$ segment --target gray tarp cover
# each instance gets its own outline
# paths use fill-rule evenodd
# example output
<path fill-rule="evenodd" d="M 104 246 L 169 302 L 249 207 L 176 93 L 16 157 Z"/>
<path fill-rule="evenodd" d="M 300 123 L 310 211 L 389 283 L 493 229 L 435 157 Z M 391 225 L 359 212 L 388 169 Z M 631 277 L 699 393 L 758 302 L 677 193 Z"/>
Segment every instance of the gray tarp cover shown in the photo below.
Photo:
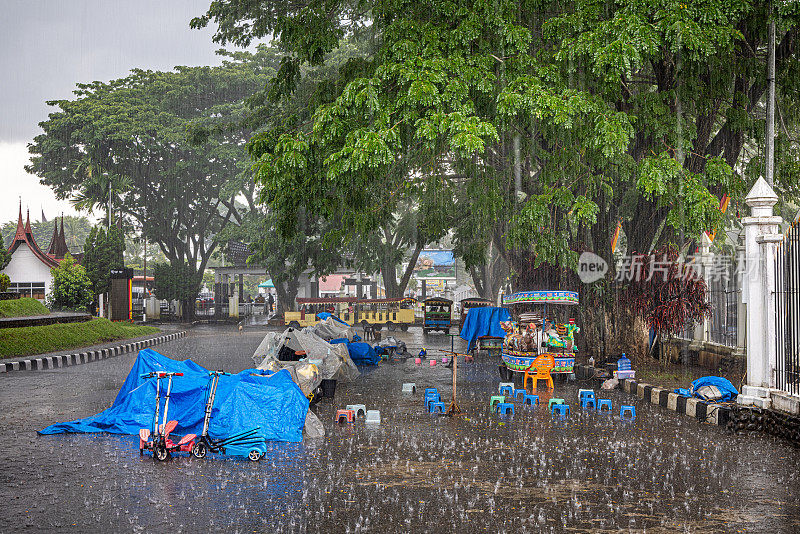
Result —
<path fill-rule="evenodd" d="M 343 382 L 351 381 L 360 375 L 344 344 L 330 344 L 308 328 L 301 331 L 289 328 L 280 334 L 272 332 L 267 334 L 255 351 L 252 358 L 258 369 L 277 371 L 285 368 L 290 370 L 296 382 L 307 396 L 320 384 L 322 379 L 333 379 Z M 297 362 L 287 362 L 276 359 L 280 349 L 284 345 L 295 351 L 305 351 L 307 355 L 305 360 Z"/>
<path fill-rule="evenodd" d="M 360 373 L 350 357 L 345 345 L 341 344 L 332 345 L 308 328 L 301 331 L 289 328 L 280 334 L 272 332 L 268 333 L 256 349 L 252 358 L 258 369 L 276 371 L 283 369 L 289 370 L 293 380 L 307 396 L 319 386 L 322 379 L 334 379 L 345 382 L 355 379 Z M 322 424 L 313 412 L 308 410 L 304 430 L 308 438 L 324 437 L 324 429 Z M 305 361 L 291 362 L 278 361 L 277 356 L 280 349 L 284 345 L 293 350 L 306 351 L 307 357 Z"/>
<path fill-rule="evenodd" d="M 304 331 L 309 331 L 328 341 L 335 339 L 347 339 L 348 342 L 352 342 L 356 333 L 353 327 L 347 326 L 329 316 L 327 319 L 318 321 L 315 325 L 306 328 Z"/>

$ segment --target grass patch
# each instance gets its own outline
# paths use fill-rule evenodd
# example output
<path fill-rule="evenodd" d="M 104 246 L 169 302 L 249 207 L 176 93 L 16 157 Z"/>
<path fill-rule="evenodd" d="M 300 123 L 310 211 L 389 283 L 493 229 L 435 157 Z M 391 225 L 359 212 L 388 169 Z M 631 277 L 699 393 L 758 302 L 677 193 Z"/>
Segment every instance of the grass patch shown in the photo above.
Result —
<path fill-rule="evenodd" d="M 21 298 L 0 301 L 0 318 L 22 317 L 40 315 L 46 315 L 51 312 L 38 300 L 31 298 Z"/>
<path fill-rule="evenodd" d="M 96 318 L 86 322 L 67 323 L 39 326 L 0 329 L 0 358 L 32 355 L 65 350 L 93 345 L 118 340 L 150 335 L 159 332 L 158 328 L 119 322 L 112 322 L 103 318 Z"/>

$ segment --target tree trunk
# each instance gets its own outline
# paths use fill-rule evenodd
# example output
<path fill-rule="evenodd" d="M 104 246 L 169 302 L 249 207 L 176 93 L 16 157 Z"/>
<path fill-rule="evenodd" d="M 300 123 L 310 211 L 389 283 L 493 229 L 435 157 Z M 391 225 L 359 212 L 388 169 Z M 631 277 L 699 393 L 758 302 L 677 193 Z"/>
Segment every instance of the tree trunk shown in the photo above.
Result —
<path fill-rule="evenodd" d="M 280 278 L 271 273 L 270 273 L 273 280 L 278 298 L 276 309 L 276 314 L 282 314 L 288 311 L 295 311 L 296 305 L 296 298 L 299 285 L 296 279 L 288 282 L 281 282 Z"/>

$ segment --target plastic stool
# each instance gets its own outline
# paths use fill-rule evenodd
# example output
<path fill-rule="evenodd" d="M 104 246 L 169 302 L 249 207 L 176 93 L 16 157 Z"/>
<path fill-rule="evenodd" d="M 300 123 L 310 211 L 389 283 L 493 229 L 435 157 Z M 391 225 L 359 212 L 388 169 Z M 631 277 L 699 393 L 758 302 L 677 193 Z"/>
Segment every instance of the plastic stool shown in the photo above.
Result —
<path fill-rule="evenodd" d="M 403 383 L 402 388 L 402 392 L 407 393 L 415 393 L 415 383 Z"/>
<path fill-rule="evenodd" d="M 438 394 L 438 392 L 437 388 L 427 388 L 425 389 L 425 393 L 426 397 L 429 393 L 434 393 Z"/>
<path fill-rule="evenodd" d="M 504 385 L 499 388 L 499 394 L 502 395 L 509 396 L 509 397 L 513 396 L 513 392 L 514 390 L 513 385 L 509 386 L 510 385 Z"/>
<path fill-rule="evenodd" d="M 566 404 L 556 404 L 552 406 L 552 414 L 556 414 L 564 416 L 570 414 L 570 406 Z"/>
<path fill-rule="evenodd" d="M 421 363 L 421 358 L 417 357 L 415 359 L 415 363 L 416 365 L 420 365 Z"/>
<path fill-rule="evenodd" d="M 436 410 L 439 409 L 440 413 L 444 414 L 446 410 L 446 405 L 442 402 L 435 402 L 430 404 L 429 409 L 429 413 L 436 413 Z"/>
<path fill-rule="evenodd" d="M 441 402 L 441 398 L 440 397 L 437 393 L 435 397 L 427 397 L 425 400 L 425 406 L 429 411 L 431 403 Z"/>
<path fill-rule="evenodd" d="M 606 407 L 608 412 L 612 412 L 612 401 L 609 399 L 598 399 L 597 402 L 597 407 L 598 411 L 603 411 L 603 408 Z"/>
<path fill-rule="evenodd" d="M 596 402 L 594 398 L 592 396 L 591 398 L 587 396 L 588 397 L 585 397 L 581 398 L 581 408 L 589 408 L 590 404 L 592 409 L 596 409 Z"/>
<path fill-rule="evenodd" d="M 436 366 L 436 361 L 435 359 L 431 359 L 429 364 L 431 367 Z"/>
<path fill-rule="evenodd" d="M 578 392 L 578 399 L 581 399 L 585 394 L 590 393 L 593 395 L 594 395 L 594 390 L 588 389 L 579 389 Z"/>
<path fill-rule="evenodd" d="M 620 418 L 625 418 L 625 414 L 627 411 L 631 419 L 635 418 L 636 416 L 635 406 L 629 405 L 622 405 L 621 408 L 620 414 Z"/>
<path fill-rule="evenodd" d="M 366 412 L 365 424 L 380 424 L 381 420 L 380 411 L 378 410 L 370 410 Z"/>
<path fill-rule="evenodd" d="M 335 419 L 339 423 L 343 423 L 353 422 L 355 418 L 355 414 L 353 410 L 345 409 L 343 410 L 337 410 Z"/>
<path fill-rule="evenodd" d="M 356 417 L 358 417 L 359 413 L 364 416 L 366 416 L 367 410 L 366 411 L 366 406 L 362 404 L 354 404 L 352 405 L 348 405 L 346 406 L 346 410 L 352 410 L 355 414 Z"/>
<path fill-rule="evenodd" d="M 510 403 L 506 403 L 504 402 L 502 403 L 498 403 L 496 407 L 496 410 L 498 414 L 504 415 L 508 414 L 509 409 L 513 415 L 514 413 L 514 405 Z"/>
<path fill-rule="evenodd" d="M 498 393 L 503 394 L 502 390 L 503 390 L 504 387 L 508 387 L 512 389 L 513 391 L 514 387 L 514 383 L 512 382 L 500 382 L 498 388 Z"/>
<path fill-rule="evenodd" d="M 495 402 L 502 403 L 506 402 L 505 401 L 505 396 L 499 395 L 497 396 L 491 396 L 489 405 L 490 409 L 492 409 L 494 405 Z"/>
<path fill-rule="evenodd" d="M 513 393 L 514 400 L 518 400 L 519 398 L 519 393 L 523 395 L 522 399 L 527 393 L 528 392 L 524 389 L 515 389 L 514 388 Z"/>
<path fill-rule="evenodd" d="M 538 405 L 539 403 L 539 396 L 537 395 L 525 394 L 523 398 L 523 405 L 528 404 L 532 406 L 535 404 Z"/>
<path fill-rule="evenodd" d="M 558 405 L 564 404 L 564 399 L 556 398 L 551 398 L 548 402 L 548 410 L 552 410 L 552 406 L 555 404 Z"/>

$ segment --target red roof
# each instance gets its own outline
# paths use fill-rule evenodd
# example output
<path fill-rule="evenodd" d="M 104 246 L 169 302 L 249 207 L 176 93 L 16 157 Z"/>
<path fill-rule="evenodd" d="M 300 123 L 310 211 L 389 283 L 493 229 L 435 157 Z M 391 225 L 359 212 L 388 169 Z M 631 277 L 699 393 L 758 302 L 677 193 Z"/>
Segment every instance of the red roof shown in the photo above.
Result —
<path fill-rule="evenodd" d="M 31 229 L 30 223 L 29 210 L 26 222 L 23 226 L 21 208 L 20 204 L 18 223 L 15 235 L 8 250 L 12 255 L 20 245 L 26 243 L 30 249 L 37 258 L 50 268 L 54 268 L 59 265 L 59 261 L 54 257 L 42 252 L 36 242 Z"/>
<path fill-rule="evenodd" d="M 341 290 L 342 284 L 347 276 L 342 274 L 335 274 L 324 276 L 319 278 L 319 291 L 328 293 L 333 292 L 338 292 Z"/>

